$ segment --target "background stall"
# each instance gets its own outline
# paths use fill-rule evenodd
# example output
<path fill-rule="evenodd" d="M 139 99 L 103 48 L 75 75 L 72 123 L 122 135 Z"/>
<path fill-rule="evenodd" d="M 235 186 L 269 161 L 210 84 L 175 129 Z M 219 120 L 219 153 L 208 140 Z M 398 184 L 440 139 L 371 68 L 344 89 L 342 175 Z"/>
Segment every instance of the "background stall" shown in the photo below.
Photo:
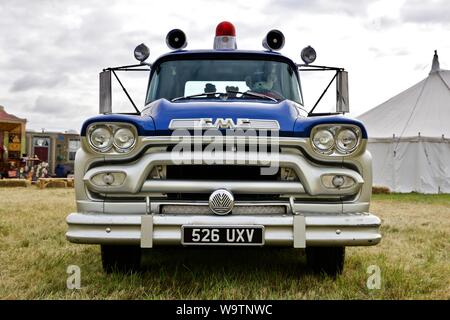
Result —
<path fill-rule="evenodd" d="M 26 119 L 19 118 L 6 112 L 4 107 L 0 105 L 0 177 L 18 177 L 18 170 L 21 166 L 21 158 L 26 151 L 25 142 Z"/>
<path fill-rule="evenodd" d="M 80 135 L 75 132 L 51 132 L 43 131 L 39 132 L 29 131 L 26 134 L 27 154 L 33 157 L 37 157 L 43 162 L 48 163 L 48 168 L 49 174 L 53 176 L 64 177 L 68 174 L 73 174 L 75 154 L 80 146 Z"/>

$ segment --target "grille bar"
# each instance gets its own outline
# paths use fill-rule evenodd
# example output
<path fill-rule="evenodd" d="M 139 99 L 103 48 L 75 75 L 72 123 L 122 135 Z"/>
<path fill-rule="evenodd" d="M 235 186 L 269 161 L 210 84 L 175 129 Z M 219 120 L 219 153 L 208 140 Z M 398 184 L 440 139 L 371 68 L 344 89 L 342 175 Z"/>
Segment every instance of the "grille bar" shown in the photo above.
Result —
<path fill-rule="evenodd" d="M 303 185 L 299 182 L 291 181 L 267 181 L 263 182 L 247 181 L 228 181 L 224 180 L 220 181 L 214 180 L 213 181 L 207 180 L 146 180 L 142 187 L 141 192 L 177 193 L 211 193 L 218 189 L 226 189 L 233 193 L 250 194 L 304 194 L 305 192 Z"/>
<path fill-rule="evenodd" d="M 287 207 L 284 205 L 280 205 L 276 206 L 272 205 L 268 206 L 256 205 L 247 206 L 249 205 L 237 205 L 232 210 L 231 214 L 236 215 L 277 215 L 282 215 L 287 213 Z M 211 210 L 208 205 L 161 205 L 160 210 L 160 214 L 183 215 L 209 215 L 214 214 Z"/>

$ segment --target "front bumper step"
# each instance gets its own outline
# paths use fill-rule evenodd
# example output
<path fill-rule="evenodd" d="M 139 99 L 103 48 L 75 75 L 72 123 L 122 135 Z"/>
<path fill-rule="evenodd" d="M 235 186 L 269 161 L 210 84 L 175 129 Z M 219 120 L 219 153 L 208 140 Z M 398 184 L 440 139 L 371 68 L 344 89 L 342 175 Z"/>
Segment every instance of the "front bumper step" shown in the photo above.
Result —
<path fill-rule="evenodd" d="M 303 213 L 299 215 L 305 219 L 299 219 L 294 215 L 239 216 L 173 215 L 144 215 L 71 213 L 67 218 L 68 230 L 66 234 L 67 239 L 73 243 L 96 244 L 133 244 L 148 247 L 168 245 L 181 245 L 181 225 L 228 225 L 232 226 L 249 225 L 264 225 L 264 240 L 265 246 L 301 247 L 310 246 L 365 246 L 374 245 L 380 242 L 381 236 L 379 229 L 381 221 L 375 215 L 367 213 L 329 214 Z"/>

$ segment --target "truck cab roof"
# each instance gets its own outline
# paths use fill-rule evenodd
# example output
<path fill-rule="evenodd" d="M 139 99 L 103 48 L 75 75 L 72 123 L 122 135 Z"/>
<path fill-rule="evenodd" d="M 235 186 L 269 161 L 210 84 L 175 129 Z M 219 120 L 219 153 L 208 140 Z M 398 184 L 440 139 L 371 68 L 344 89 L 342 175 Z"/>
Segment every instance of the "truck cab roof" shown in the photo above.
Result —
<path fill-rule="evenodd" d="M 261 60 L 278 61 L 288 63 L 293 69 L 297 69 L 297 65 L 290 59 L 277 52 L 271 51 L 249 50 L 218 50 L 208 49 L 206 50 L 177 50 L 165 54 L 156 59 L 153 64 L 154 67 L 165 61 L 176 60 L 209 59 L 248 59 Z"/>

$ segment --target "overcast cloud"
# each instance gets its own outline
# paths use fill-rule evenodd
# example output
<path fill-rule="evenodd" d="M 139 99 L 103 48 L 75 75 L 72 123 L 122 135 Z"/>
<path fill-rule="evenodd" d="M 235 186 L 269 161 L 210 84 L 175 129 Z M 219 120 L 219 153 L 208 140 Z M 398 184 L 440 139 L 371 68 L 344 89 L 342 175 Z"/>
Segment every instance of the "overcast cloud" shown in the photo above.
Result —
<path fill-rule="evenodd" d="M 350 96 L 352 115 L 357 115 L 381 103 L 427 76 L 434 49 L 438 50 L 442 68 L 450 68 L 450 1 L 388 0 L 328 0 L 308 1 L 304 0 L 216 1 L 167 1 L 160 2 L 132 0 L 124 1 L 103 0 L 95 1 L 42 0 L 38 1 L 12 0 L 0 0 L 0 102 L 10 113 L 28 119 L 28 128 L 38 130 L 79 130 L 84 119 L 98 112 L 98 73 L 105 67 L 133 63 L 133 48 L 144 41 L 151 49 L 150 62 L 169 50 L 165 45 L 165 35 L 173 28 L 182 28 L 188 36 L 188 49 L 212 48 L 215 27 L 220 21 L 229 20 L 236 25 L 238 47 L 242 49 L 260 49 L 263 36 L 272 28 L 280 29 L 286 35 L 286 45 L 281 52 L 299 63 L 299 53 L 304 46 L 312 45 L 318 53 L 317 64 L 345 67 L 350 72 Z M 307 75 L 303 80 L 306 107 L 312 106 L 325 85 L 322 79 Z M 126 75 L 123 80 L 138 104 L 142 107 L 147 82 L 144 76 L 134 77 Z M 133 110 L 120 90 L 116 90 L 113 100 L 115 110 Z M 321 111 L 333 110 L 333 104 L 326 101 Z"/>
<path fill-rule="evenodd" d="M 433 24 L 450 25 L 450 2 L 447 0 L 436 0 L 427 2 L 419 0 L 411 0 L 406 3 L 402 9 L 400 17 L 402 21 L 406 22 L 410 22 L 424 24 Z"/>
<path fill-rule="evenodd" d="M 368 10 L 368 6 L 377 0 L 336 0 L 332 1 L 328 0 L 317 0 L 313 1 L 303 0 L 280 0 L 278 1 L 273 1 L 271 5 L 274 6 L 280 6 L 289 11 L 293 10 L 298 11 L 307 12 L 310 14 L 344 14 L 350 16 L 357 16 L 366 15 Z"/>

